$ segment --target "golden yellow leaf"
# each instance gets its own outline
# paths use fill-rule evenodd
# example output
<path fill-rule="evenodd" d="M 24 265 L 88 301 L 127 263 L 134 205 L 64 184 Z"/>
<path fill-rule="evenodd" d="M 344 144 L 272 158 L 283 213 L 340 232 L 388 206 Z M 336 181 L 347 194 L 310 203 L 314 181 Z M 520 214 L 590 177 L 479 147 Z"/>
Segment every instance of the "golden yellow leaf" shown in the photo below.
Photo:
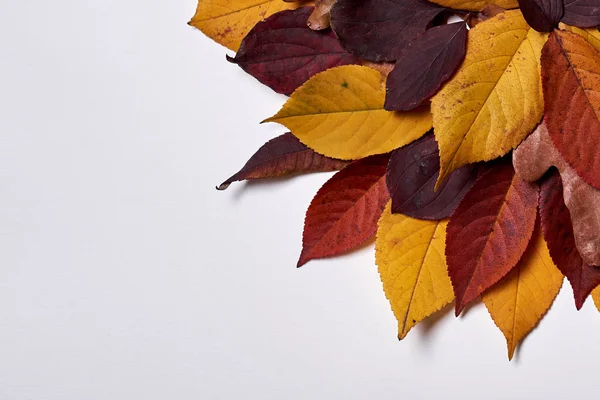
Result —
<path fill-rule="evenodd" d="M 486 5 L 495 5 L 501 7 L 505 9 L 518 8 L 519 6 L 517 0 L 429 0 L 434 3 L 450 8 L 460 10 L 479 11 L 483 9 Z"/>
<path fill-rule="evenodd" d="M 538 227 L 522 259 L 510 273 L 498 283 L 483 294 L 482 299 L 495 323 L 503 333 L 507 342 L 509 360 L 512 359 L 516 346 L 538 323 L 551 306 L 561 287 L 564 278 L 562 274 L 554 264 L 551 258 L 540 228 Z"/>
<path fill-rule="evenodd" d="M 561 29 L 569 31 L 577 34 L 581 36 L 587 40 L 596 50 L 600 51 L 600 33 L 597 28 L 591 28 L 585 29 L 560 23 L 559 26 Z"/>
<path fill-rule="evenodd" d="M 392 112 L 384 110 L 385 88 L 385 79 L 380 72 L 364 66 L 349 65 L 330 69 L 314 76 L 294 92 L 279 112 L 263 122 L 277 122 L 287 127 L 302 142 L 317 152 L 330 157 L 341 159 L 359 159 L 370 155 L 385 153 L 405 145 L 419 138 L 431 128 L 431 115 L 428 108 L 421 108 L 407 112 Z"/>
<path fill-rule="evenodd" d="M 599 286 L 595 288 L 591 293 L 594 303 L 597 309 L 600 311 L 600 286 Z"/>
<path fill-rule="evenodd" d="M 281 0 L 199 0 L 196 12 L 189 24 L 197 28 L 210 38 L 232 50 L 237 51 L 242 40 L 253 27 L 258 22 L 277 12 L 288 9 L 294 9 L 302 5 L 297 2 L 285 2 Z"/>
<path fill-rule="evenodd" d="M 376 242 L 376 260 L 386 296 L 398 321 L 399 338 L 403 339 L 416 324 L 451 302 L 455 298 L 445 261 L 445 242 L 447 221 L 419 220 L 399 214 L 391 214 L 391 202 L 389 202 L 380 218 Z"/>
<path fill-rule="evenodd" d="M 437 185 L 454 170 L 466 164 L 496 158 L 505 154 L 518 145 L 535 127 L 542 117 L 544 107 L 540 74 L 540 55 L 548 35 L 537 32 L 529 27 L 518 10 L 504 12 L 480 23 L 469 31 L 466 57 L 459 71 L 432 100 L 432 108 L 434 131 L 440 150 L 441 169 Z"/>

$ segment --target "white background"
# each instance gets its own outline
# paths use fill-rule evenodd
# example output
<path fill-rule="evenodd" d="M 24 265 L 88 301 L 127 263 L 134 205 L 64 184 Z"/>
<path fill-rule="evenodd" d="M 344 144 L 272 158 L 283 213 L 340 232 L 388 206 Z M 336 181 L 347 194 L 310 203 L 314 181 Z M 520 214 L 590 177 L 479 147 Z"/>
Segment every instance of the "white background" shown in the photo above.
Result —
<path fill-rule="evenodd" d="M 329 175 L 320 174 L 269 183 L 234 184 L 224 193 L 213 188 L 238 169 L 261 144 L 285 130 L 277 125 L 258 125 L 259 121 L 275 113 L 285 100 L 225 60 L 226 50 L 185 24 L 195 11 L 195 0 L 0 0 L 0 400 L 161 399 L 525 399 L 598 398 L 600 391 L 600 314 L 589 300 L 580 312 L 575 311 L 571 290 L 566 282 L 550 313 L 526 341 L 512 362 L 508 363 L 504 338 L 480 304 L 457 320 L 450 311 L 414 330 L 400 343 L 396 338 L 396 322 L 382 291 L 371 245 L 352 255 L 294 268 L 300 251 L 303 214 L 314 193 Z"/>

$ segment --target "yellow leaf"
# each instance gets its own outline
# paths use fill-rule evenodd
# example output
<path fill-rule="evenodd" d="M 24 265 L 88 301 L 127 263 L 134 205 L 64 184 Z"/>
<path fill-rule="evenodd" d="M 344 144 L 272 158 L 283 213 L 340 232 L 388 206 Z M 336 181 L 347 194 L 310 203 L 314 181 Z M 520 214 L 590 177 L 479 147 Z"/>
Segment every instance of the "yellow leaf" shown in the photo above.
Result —
<path fill-rule="evenodd" d="M 510 273 L 498 283 L 483 294 L 482 299 L 495 323 L 503 333 L 507 342 L 509 360 L 512 359 L 516 346 L 538 323 L 551 306 L 561 287 L 564 277 L 554 264 L 550 256 L 548 248 L 538 227 L 522 259 Z"/>
<path fill-rule="evenodd" d="M 600 33 L 597 28 L 591 28 L 585 29 L 560 23 L 559 27 L 564 30 L 570 31 L 579 35 L 586 39 L 596 50 L 600 51 Z"/>
<path fill-rule="evenodd" d="M 486 5 L 495 5 L 501 7 L 505 9 L 518 8 L 519 6 L 517 0 L 431 0 L 432 2 L 446 7 L 455 9 L 460 10 L 479 11 L 483 9 Z"/>
<path fill-rule="evenodd" d="M 518 145 L 535 127 L 542 117 L 544 108 L 540 74 L 540 55 L 548 35 L 539 33 L 529 27 L 517 9 L 500 14 L 475 26 L 469 33 L 466 57 L 459 71 L 432 100 L 432 109 L 434 130 L 440 151 L 441 169 L 438 180 L 438 185 L 454 170 L 466 164 L 496 158 L 505 154 Z"/>
<path fill-rule="evenodd" d="M 600 311 L 600 286 L 599 286 L 595 288 L 591 293 L 594 303 L 597 309 Z"/>
<path fill-rule="evenodd" d="M 294 9 L 300 6 L 298 2 L 289 3 L 282 0 L 199 0 L 198 6 L 195 14 L 188 24 L 197 28 L 210 38 L 234 51 L 238 50 L 242 40 L 253 27 L 260 21 L 277 12 L 288 9 Z"/>
<path fill-rule="evenodd" d="M 431 129 L 431 115 L 427 107 L 407 112 L 392 112 L 384 110 L 385 88 L 385 79 L 380 72 L 364 66 L 349 65 L 330 69 L 314 76 L 294 92 L 280 111 L 274 116 L 263 122 L 277 122 L 287 127 L 302 142 L 317 152 L 330 157 L 341 159 L 357 159 L 376 154 L 386 153 L 414 141 Z"/>
<path fill-rule="evenodd" d="M 403 339 L 416 324 L 451 302 L 455 298 L 445 261 L 445 242 L 447 221 L 432 221 L 416 219 L 399 214 L 391 214 L 391 200 L 387 205 L 379 222 L 376 243 L 376 260 L 386 296 L 398 321 L 399 338 Z"/>

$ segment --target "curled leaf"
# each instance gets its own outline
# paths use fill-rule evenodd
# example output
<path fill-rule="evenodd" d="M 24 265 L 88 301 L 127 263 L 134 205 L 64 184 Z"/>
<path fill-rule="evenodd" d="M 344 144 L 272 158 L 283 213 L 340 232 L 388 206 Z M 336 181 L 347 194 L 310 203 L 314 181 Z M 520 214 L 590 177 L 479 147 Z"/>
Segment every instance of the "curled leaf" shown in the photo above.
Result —
<path fill-rule="evenodd" d="M 337 0 L 316 0 L 314 9 L 308 19 L 307 24 L 310 29 L 315 30 L 323 30 L 329 28 L 330 24 L 330 11 L 333 6 Z"/>
<path fill-rule="evenodd" d="M 277 13 L 256 25 L 243 40 L 239 50 L 234 58 L 228 57 L 228 60 L 238 65 L 261 82 L 279 93 L 289 95 L 311 77 L 316 74 L 332 67 L 349 64 L 360 64 L 359 59 L 344 50 L 333 32 L 316 32 L 307 27 L 307 20 L 312 10 L 309 6 L 295 10 L 288 10 Z"/>
<path fill-rule="evenodd" d="M 359 159 L 370 155 L 386 153 L 405 145 L 419 138 L 431 128 L 431 116 L 427 107 L 403 113 L 390 112 L 383 109 L 384 98 L 385 94 L 382 75 L 374 70 L 363 66 L 349 65 L 330 69 L 316 75 L 294 92 L 279 112 L 264 122 L 277 122 L 287 127 L 302 142 L 320 154 L 339 159 Z"/>
<path fill-rule="evenodd" d="M 477 177 L 477 167 L 470 165 L 462 167 L 455 171 L 445 180 L 437 191 L 433 189 L 439 173 L 439 159 L 437 143 L 431 133 L 408 145 L 394 151 L 391 156 L 386 175 L 387 187 L 392 199 L 392 212 L 408 215 L 415 218 L 437 220 L 449 217 L 466 193 L 473 185 Z"/>
<path fill-rule="evenodd" d="M 463 61 L 466 49 L 467 31 L 467 26 L 465 22 L 460 22 L 431 28 L 411 41 L 402 51 L 394 68 L 387 78 L 387 92 L 385 102 L 385 110 L 402 110 L 407 111 L 419 106 L 427 99 L 434 95 L 445 81 L 451 76 Z"/>
<path fill-rule="evenodd" d="M 564 277 L 553 263 L 548 249 L 540 230 L 538 226 L 526 251 L 516 267 L 505 277 L 482 295 L 482 299 L 495 323 L 505 336 L 507 343 L 509 360 L 511 359 L 518 344 L 539 322 L 550 308 L 560 290 Z"/>
<path fill-rule="evenodd" d="M 541 185 L 540 198 L 540 214 L 543 233 L 552 258 L 556 266 L 567 278 L 571 284 L 577 309 L 581 308 L 591 291 L 600 284 L 600 268 L 594 267 L 584 262 L 576 248 L 570 215 L 563 199 L 563 190 L 560 175 L 554 170 L 550 175 L 545 178 Z"/>
<path fill-rule="evenodd" d="M 379 221 L 376 242 L 376 260 L 386 296 L 398 321 L 398 338 L 403 339 L 416 324 L 451 302 L 455 298 L 447 272 L 444 252 L 447 221 L 425 221 L 411 218 L 403 215 L 391 213 L 391 204 L 388 203 Z"/>
<path fill-rule="evenodd" d="M 552 142 L 545 124 L 541 123 L 538 127 L 513 153 L 513 163 L 516 173 L 523 179 L 529 181 L 535 181 L 541 178 L 551 166 L 556 167 L 559 171 L 562 180 L 564 201 L 569 211 L 573 225 L 575 244 L 584 261 L 591 265 L 600 265 L 600 212 L 600 191 L 584 182 L 562 157 Z"/>
<path fill-rule="evenodd" d="M 507 274 L 515 267 L 526 249 L 532 235 L 536 218 L 538 199 L 538 187 L 534 184 L 521 180 L 514 172 L 510 160 L 505 159 L 480 177 L 462 200 L 452 215 L 448 224 L 446 254 L 449 274 L 453 285 L 456 298 L 456 315 L 460 314 L 464 307 Z"/>
<path fill-rule="evenodd" d="M 344 161 L 332 159 L 321 155 L 308 148 L 290 133 L 286 133 L 265 143 L 248 161 L 243 168 L 216 188 L 219 190 L 226 190 L 232 182 L 250 179 L 259 179 L 279 177 L 295 173 L 318 172 L 325 172 L 339 170 L 348 164 Z"/>
<path fill-rule="evenodd" d="M 389 200 L 389 195 L 385 186 L 385 172 L 389 155 L 377 155 L 354 162 L 336 174 L 321 187 L 313 199 L 307 211 L 304 228 L 302 253 L 298 262 L 298 268 L 313 259 L 334 256 L 356 247 L 373 236 L 377 229 L 377 222 L 386 204 Z"/>

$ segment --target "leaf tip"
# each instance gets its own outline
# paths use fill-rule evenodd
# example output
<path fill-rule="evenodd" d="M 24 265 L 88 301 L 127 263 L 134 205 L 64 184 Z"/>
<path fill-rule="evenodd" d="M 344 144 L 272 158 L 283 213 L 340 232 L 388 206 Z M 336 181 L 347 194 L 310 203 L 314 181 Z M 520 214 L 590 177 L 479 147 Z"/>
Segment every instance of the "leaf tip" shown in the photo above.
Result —
<path fill-rule="evenodd" d="M 230 186 L 230 182 L 225 182 L 220 185 L 216 186 L 216 190 L 221 191 L 225 190 Z"/>

